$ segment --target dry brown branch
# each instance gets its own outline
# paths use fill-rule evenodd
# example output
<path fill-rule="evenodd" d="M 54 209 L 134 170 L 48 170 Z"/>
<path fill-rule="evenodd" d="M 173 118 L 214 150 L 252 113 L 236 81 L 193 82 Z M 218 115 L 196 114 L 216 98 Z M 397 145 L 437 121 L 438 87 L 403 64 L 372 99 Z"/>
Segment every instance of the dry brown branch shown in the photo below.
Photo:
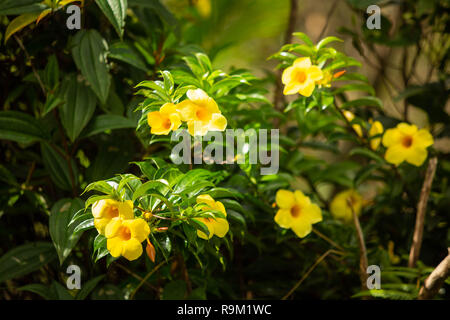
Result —
<path fill-rule="evenodd" d="M 431 189 L 432 183 L 435 173 L 438 161 L 436 157 L 430 159 L 425 176 L 424 182 L 422 187 L 419 201 L 417 207 L 417 212 L 413 240 L 410 251 L 408 265 L 410 268 L 414 268 L 418 259 L 420 252 L 423 235 L 424 223 L 427 205 L 428 200 Z"/>
<path fill-rule="evenodd" d="M 418 299 L 423 300 L 432 299 L 436 295 L 446 279 L 450 276 L 450 248 L 448 248 L 448 254 L 426 279 L 423 286 L 420 288 Z"/>

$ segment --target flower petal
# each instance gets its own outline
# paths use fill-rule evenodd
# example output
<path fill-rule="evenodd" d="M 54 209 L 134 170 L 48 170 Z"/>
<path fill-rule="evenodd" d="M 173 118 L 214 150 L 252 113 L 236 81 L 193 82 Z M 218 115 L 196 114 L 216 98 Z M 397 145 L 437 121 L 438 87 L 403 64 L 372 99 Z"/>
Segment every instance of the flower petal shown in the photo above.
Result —
<path fill-rule="evenodd" d="M 111 238 L 107 239 L 107 248 L 110 253 L 112 256 L 117 258 L 117 257 L 121 256 L 123 248 L 123 241 L 118 237 L 113 237 L 115 238 Z"/>
<path fill-rule="evenodd" d="M 308 68 L 307 73 L 308 73 L 311 80 L 317 81 L 322 79 L 323 77 L 323 73 L 321 69 L 319 67 L 315 66 L 312 66 Z"/>
<path fill-rule="evenodd" d="M 300 84 L 296 83 L 290 83 L 286 85 L 283 91 L 283 94 L 286 95 L 290 95 L 298 93 L 302 86 Z"/>
<path fill-rule="evenodd" d="M 298 58 L 294 61 L 293 66 L 297 68 L 306 68 L 304 69 L 311 67 L 311 61 L 309 57 L 302 57 Z"/>
<path fill-rule="evenodd" d="M 126 219 L 133 219 L 134 217 L 133 206 L 133 202 L 130 200 L 128 200 L 124 202 L 118 202 L 118 206 L 120 218 L 125 220 Z"/>
<path fill-rule="evenodd" d="M 185 100 L 178 104 L 177 105 L 177 109 L 180 114 L 180 117 L 182 121 L 189 121 L 194 119 L 195 115 L 196 105 L 192 102 L 189 100 Z"/>
<path fill-rule="evenodd" d="M 296 219 L 291 228 L 298 237 L 302 238 L 306 236 L 312 231 L 312 226 L 310 222 L 305 219 Z"/>
<path fill-rule="evenodd" d="M 136 239 L 140 242 L 144 241 L 148 236 L 150 232 L 150 229 L 147 223 L 144 219 L 134 219 L 127 225 L 130 229 L 131 233 L 131 237 Z"/>
<path fill-rule="evenodd" d="M 311 205 L 304 209 L 304 213 L 308 218 L 309 219 L 311 224 L 313 224 L 322 221 L 322 215 L 320 207 L 316 204 L 311 204 Z"/>
<path fill-rule="evenodd" d="M 147 115 L 147 119 L 148 125 L 152 128 L 159 128 L 161 127 L 163 123 L 163 119 L 159 111 L 152 111 L 154 112 L 149 112 Z"/>
<path fill-rule="evenodd" d="M 275 221 L 280 227 L 285 228 L 291 228 L 293 222 L 293 218 L 292 217 L 289 209 L 279 209 L 277 212 L 277 213 L 274 218 Z"/>
<path fill-rule="evenodd" d="M 214 234 L 219 237 L 222 238 L 225 236 L 229 229 L 229 225 L 227 220 L 222 218 L 217 218 L 217 220 L 213 223 L 214 225 Z"/>
<path fill-rule="evenodd" d="M 212 238 L 214 234 L 214 228 L 213 223 L 208 220 L 209 219 L 202 218 L 200 219 L 195 219 L 197 220 L 204 223 L 208 229 L 209 233 L 209 235 L 207 235 L 203 232 L 199 230 L 197 230 L 197 236 L 201 238 L 207 240 Z"/>
<path fill-rule="evenodd" d="M 107 238 L 111 238 L 116 237 L 122 224 L 122 220 L 121 220 L 118 218 L 114 218 L 106 225 L 105 230 L 105 237 Z"/>
<path fill-rule="evenodd" d="M 208 102 L 209 101 L 207 101 L 209 97 L 206 93 L 206 92 L 199 88 L 195 89 L 192 89 L 188 90 L 186 94 L 189 100 L 190 100 L 196 104 L 201 104 L 206 106 Z"/>
<path fill-rule="evenodd" d="M 227 120 L 222 114 L 218 113 L 214 113 L 213 115 L 212 113 L 212 118 L 209 124 L 209 128 L 207 128 L 211 131 L 224 131 L 227 126 Z"/>
<path fill-rule="evenodd" d="M 433 137 L 428 130 L 422 129 L 420 129 L 414 134 L 413 139 L 413 143 L 412 147 L 416 147 L 414 146 L 425 148 L 431 146 L 434 142 Z"/>
<path fill-rule="evenodd" d="M 122 248 L 122 254 L 127 260 L 131 261 L 135 260 L 140 257 L 143 251 L 141 243 L 137 239 L 133 238 L 129 239 L 131 240 L 125 241 L 123 243 Z"/>
<path fill-rule="evenodd" d="M 215 200 L 209 195 L 207 194 L 204 194 L 197 196 L 196 200 L 197 204 L 203 203 L 207 204 L 210 208 L 214 208 L 216 204 Z"/>
<path fill-rule="evenodd" d="M 384 134 L 382 140 L 382 142 L 385 147 L 389 147 L 401 143 L 401 138 L 402 140 L 403 135 L 400 131 L 394 128 L 395 129 L 387 129 Z"/>
<path fill-rule="evenodd" d="M 418 147 L 410 147 L 407 154 L 405 158 L 407 162 L 416 166 L 421 166 L 425 161 L 428 155 L 428 151 L 424 148 Z"/>
<path fill-rule="evenodd" d="M 177 111 L 176 106 L 172 103 L 165 103 L 160 109 L 160 114 L 167 116 L 168 116 L 173 113 L 176 113 Z"/>
<path fill-rule="evenodd" d="M 397 145 L 393 145 L 388 148 L 385 154 L 385 158 L 387 162 L 397 165 L 401 163 L 406 159 L 407 151 L 408 149 L 403 147 L 403 145 L 399 144 L 395 144 Z"/>
<path fill-rule="evenodd" d="M 307 80 L 304 85 L 300 88 L 299 93 L 304 96 L 307 97 L 311 96 L 312 92 L 313 93 L 315 86 L 315 82 L 311 80 Z"/>
<path fill-rule="evenodd" d="M 278 206 L 279 207 L 283 209 L 289 209 L 295 204 L 295 200 L 294 193 L 288 190 L 281 189 L 277 191 L 276 198 L 276 202 Z"/>
<path fill-rule="evenodd" d="M 405 135 L 412 135 L 417 132 L 418 129 L 416 125 L 412 125 L 405 123 L 401 123 L 397 125 L 397 129 L 402 133 Z"/>

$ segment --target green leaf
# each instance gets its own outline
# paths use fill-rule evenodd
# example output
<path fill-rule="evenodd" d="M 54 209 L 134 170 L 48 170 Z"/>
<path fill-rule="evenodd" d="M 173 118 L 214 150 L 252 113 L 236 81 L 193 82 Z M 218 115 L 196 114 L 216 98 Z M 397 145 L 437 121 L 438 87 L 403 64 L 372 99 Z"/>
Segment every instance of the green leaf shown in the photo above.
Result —
<path fill-rule="evenodd" d="M 96 30 L 82 30 L 77 32 L 73 39 L 72 54 L 75 62 L 78 68 L 86 79 L 87 79 L 93 90 L 100 100 L 102 104 L 105 104 L 108 98 L 111 80 L 107 63 L 107 55 L 108 47 L 107 43 Z"/>
<path fill-rule="evenodd" d="M 69 228 L 69 224 L 72 220 L 73 216 L 81 209 L 84 207 L 81 199 L 62 199 L 55 203 L 55 204 L 52 208 L 49 220 L 49 232 L 58 255 L 59 259 L 61 265 L 68 256 L 80 238 L 81 234 L 74 234 L 73 231 L 75 227 L 74 225 Z"/>
<path fill-rule="evenodd" d="M 78 176 L 76 167 L 75 162 L 71 159 L 72 172 L 73 174 L 72 178 L 69 169 L 68 163 L 65 158 L 64 159 L 60 153 L 63 153 L 59 147 L 54 146 L 60 152 L 58 152 L 47 143 L 41 143 L 41 148 L 42 158 L 45 166 L 50 174 L 50 176 L 55 183 L 58 187 L 64 190 L 72 190 L 72 179 L 73 180 L 75 187 L 78 183 Z"/>
<path fill-rule="evenodd" d="M 50 56 L 50 57 L 45 68 L 43 80 L 47 87 L 51 90 L 55 88 L 59 81 L 59 68 L 57 60 L 55 55 L 54 54 Z"/>
<path fill-rule="evenodd" d="M 26 13 L 19 16 L 12 20 L 9 24 L 5 32 L 5 38 L 4 43 L 6 43 L 9 38 L 15 33 L 19 31 L 25 27 L 30 24 L 38 18 L 40 14 L 40 12 L 33 12 L 31 13 Z"/>
<path fill-rule="evenodd" d="M 314 46 L 314 45 L 312 41 L 305 33 L 301 32 L 296 32 L 292 34 L 300 39 L 309 46 Z"/>
<path fill-rule="evenodd" d="M 94 218 L 89 219 L 85 220 L 79 224 L 74 228 L 73 233 L 79 233 L 86 230 L 93 229 L 94 227 Z"/>
<path fill-rule="evenodd" d="M 117 42 L 110 46 L 110 50 L 108 54 L 108 57 L 127 63 L 143 71 L 148 71 L 148 69 L 145 64 L 145 63 L 139 55 L 136 50 L 134 50 L 131 46 L 124 42 Z"/>
<path fill-rule="evenodd" d="M 134 120 L 122 116 L 107 114 L 109 115 L 101 115 L 94 117 L 84 130 L 81 135 L 83 138 L 87 137 L 107 131 L 107 130 L 131 128 L 135 128 L 136 124 Z"/>
<path fill-rule="evenodd" d="M 56 300 L 57 298 L 54 293 L 51 289 L 41 284 L 29 284 L 31 285 L 26 285 L 19 288 L 16 290 L 23 291 L 27 291 L 32 292 L 39 295 L 45 299 L 48 300 Z"/>
<path fill-rule="evenodd" d="M 349 155 L 361 155 L 374 160 L 378 162 L 383 163 L 384 161 L 384 159 L 374 152 L 368 149 L 364 148 L 353 148 L 349 153 Z"/>
<path fill-rule="evenodd" d="M 0 3 L 0 15 L 17 15 L 25 13 L 34 12 L 40 12 L 49 6 L 43 4 L 43 0 L 2 0 Z"/>
<path fill-rule="evenodd" d="M 56 257 L 56 253 L 53 244 L 49 242 L 36 242 L 34 243 L 30 243 L 19 246 L 9 251 L 0 258 L 0 283 L 10 279 L 12 279 L 20 277 L 37 270 L 51 261 Z"/>
<path fill-rule="evenodd" d="M 83 284 L 82 288 L 81 289 L 76 296 L 76 300 L 83 300 L 88 297 L 88 296 L 95 287 L 99 284 L 101 280 L 103 280 L 106 275 L 101 275 L 99 276 L 94 278 Z"/>
<path fill-rule="evenodd" d="M 74 142 L 79 135 L 88 123 L 95 111 L 96 101 L 95 95 L 89 87 L 78 81 L 76 76 L 72 75 L 72 76 L 67 77 L 63 83 L 61 88 L 62 96 L 65 102 L 61 107 L 60 112 L 60 116 L 61 122 L 70 140 Z"/>
<path fill-rule="evenodd" d="M 335 41 L 342 42 L 343 42 L 343 40 L 339 38 L 332 36 L 322 39 L 316 46 L 317 50 L 319 50 L 328 44 L 332 42 L 337 42 Z"/>
<path fill-rule="evenodd" d="M 136 191 L 134 192 L 132 201 L 133 200 L 134 201 L 145 195 L 150 193 L 151 190 L 152 192 L 151 193 L 159 193 L 162 195 L 166 194 L 169 189 L 169 186 L 163 182 L 159 180 L 153 180 L 145 183 L 138 187 Z"/>
<path fill-rule="evenodd" d="M 11 140 L 20 143 L 24 144 L 28 144 L 34 142 L 49 139 L 49 134 L 43 128 L 45 127 L 40 122 L 40 121 L 29 115 L 25 113 L 16 111 L 0 111 L 0 139 Z"/>
<path fill-rule="evenodd" d="M 126 12 L 128 5 L 127 0 L 94 0 L 97 4 L 111 23 L 120 37 L 121 39 L 124 31 Z"/>
<path fill-rule="evenodd" d="M 107 239 L 104 235 L 98 234 L 94 240 L 93 249 L 94 250 L 93 257 L 95 256 L 95 262 L 96 262 L 100 259 L 109 254 L 109 252 L 107 248 Z"/>
<path fill-rule="evenodd" d="M 382 102 L 379 98 L 367 96 L 367 97 L 357 99 L 349 101 L 346 102 L 341 105 L 342 110 L 343 109 L 351 107 L 360 107 L 365 106 L 369 107 L 370 106 L 380 108 L 382 108 Z"/>

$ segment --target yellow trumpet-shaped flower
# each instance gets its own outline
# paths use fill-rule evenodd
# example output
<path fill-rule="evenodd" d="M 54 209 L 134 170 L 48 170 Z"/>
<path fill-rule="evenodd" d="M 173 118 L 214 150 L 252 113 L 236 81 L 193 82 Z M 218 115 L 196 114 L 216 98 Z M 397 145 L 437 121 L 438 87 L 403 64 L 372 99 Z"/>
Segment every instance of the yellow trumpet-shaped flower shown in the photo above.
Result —
<path fill-rule="evenodd" d="M 276 202 L 279 208 L 280 208 L 275 216 L 275 221 L 280 227 L 293 230 L 298 237 L 302 238 L 308 235 L 312 229 L 312 224 L 322 221 L 322 215 L 320 207 L 317 204 L 311 203 L 310 198 L 304 195 L 301 191 L 297 190 L 294 192 L 287 190 L 279 189 L 276 195 Z"/>
<path fill-rule="evenodd" d="M 330 204 L 330 211 L 334 218 L 348 222 L 352 221 L 353 217 L 353 210 L 358 217 L 361 212 L 363 205 L 363 199 L 361 195 L 357 191 L 353 189 L 349 189 L 341 192 L 336 195 L 333 199 Z"/>
<path fill-rule="evenodd" d="M 139 219 L 123 220 L 115 217 L 105 228 L 105 235 L 107 239 L 107 249 L 113 257 L 123 256 L 130 261 L 137 259 L 143 252 L 141 243 L 147 238 L 150 232 L 150 229 L 147 223 L 144 219 Z"/>
<path fill-rule="evenodd" d="M 174 131 L 178 129 L 181 124 L 181 117 L 173 103 L 166 103 L 161 107 L 159 111 L 151 112 L 147 114 L 147 119 L 148 123 L 151 128 L 151 133 L 158 135 L 167 135 L 170 131 Z"/>
<path fill-rule="evenodd" d="M 227 220 L 223 218 L 215 218 L 217 219 L 209 218 L 200 218 L 196 219 L 204 223 L 207 226 L 209 233 L 208 237 L 203 231 L 197 230 L 197 235 L 201 238 L 206 240 L 211 239 L 213 235 L 215 235 L 221 238 L 225 236 L 229 229 L 229 225 Z M 216 210 L 222 212 L 226 217 L 226 211 L 224 205 L 220 201 L 216 201 L 209 195 L 204 194 L 198 196 L 196 200 L 197 204 L 204 203 L 208 205 L 204 207 L 201 209 L 205 211 L 212 210 Z"/>
<path fill-rule="evenodd" d="M 406 123 L 399 123 L 396 128 L 386 130 L 383 136 L 382 141 L 383 145 L 387 147 L 387 150 L 385 154 L 385 159 L 390 163 L 397 165 L 405 161 L 416 166 L 421 166 L 428 156 L 427 148 L 433 144 L 433 138 L 429 131 L 425 129 L 419 129 L 414 125 L 410 125 Z"/>
<path fill-rule="evenodd" d="M 363 135 L 361 126 L 359 124 L 355 124 L 351 126 L 355 131 L 359 137 L 362 137 Z M 353 113 L 347 110 L 344 110 L 343 113 L 346 119 L 350 122 L 355 118 L 353 117 L 355 117 Z"/>
<path fill-rule="evenodd" d="M 323 78 L 323 74 L 321 69 L 317 66 L 313 66 L 309 57 L 303 57 L 295 60 L 292 66 L 285 69 L 282 75 L 282 82 L 285 86 L 283 93 L 285 95 L 290 95 L 298 93 L 309 98 L 314 90 L 316 82 Z"/>
<path fill-rule="evenodd" d="M 204 135 L 209 131 L 224 131 L 227 125 L 227 120 L 221 113 L 215 100 L 207 95 L 202 89 L 197 89 L 193 90 L 191 89 L 186 92 L 188 98 L 177 105 L 183 121 L 187 121 L 188 125 L 188 130 L 191 135 Z"/>
<path fill-rule="evenodd" d="M 371 127 L 368 133 L 369 134 L 369 138 L 382 134 L 384 129 L 383 130 L 383 125 L 378 121 L 373 122 L 372 120 L 368 121 L 371 123 Z M 372 150 L 376 150 L 379 146 L 381 142 L 382 138 L 380 137 L 376 138 L 370 139 L 370 146 Z"/>
<path fill-rule="evenodd" d="M 133 202 L 129 200 L 124 202 L 118 201 L 111 199 L 103 199 L 96 202 L 92 205 L 92 213 L 94 217 L 94 225 L 100 234 L 104 235 L 106 226 L 115 218 L 126 219 L 134 219 L 133 206 Z"/>

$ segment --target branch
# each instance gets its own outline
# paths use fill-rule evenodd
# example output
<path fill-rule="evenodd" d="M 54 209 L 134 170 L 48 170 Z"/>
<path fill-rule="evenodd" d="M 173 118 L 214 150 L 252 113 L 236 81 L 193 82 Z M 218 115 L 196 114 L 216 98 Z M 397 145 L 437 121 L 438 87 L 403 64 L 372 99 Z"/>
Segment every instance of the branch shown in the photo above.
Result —
<path fill-rule="evenodd" d="M 419 300 L 423 300 L 432 299 L 436 295 L 446 279 L 450 276 L 450 248 L 448 248 L 448 255 L 444 259 L 433 271 L 425 281 L 423 286 L 421 287 L 418 298 Z"/>
<path fill-rule="evenodd" d="M 367 272 L 368 264 L 367 251 L 365 243 L 364 237 L 360 223 L 356 213 L 353 208 L 351 201 L 347 200 L 347 203 L 351 210 L 355 227 L 357 234 L 359 245 L 360 259 L 360 263 L 359 267 L 360 271 L 360 277 L 361 285 L 363 290 L 367 290 Z"/>
<path fill-rule="evenodd" d="M 430 159 L 425 176 L 424 182 L 422 187 L 419 201 L 417 207 L 417 213 L 412 245 L 410 250 L 408 266 L 411 268 L 414 268 L 418 259 L 420 252 L 423 235 L 424 223 L 427 205 L 428 200 L 430 192 L 437 165 L 437 157 L 435 157 Z"/>
<path fill-rule="evenodd" d="M 286 295 L 281 298 L 281 300 L 286 300 L 291 294 L 295 292 L 295 291 L 301 284 L 317 266 L 318 265 L 330 254 L 333 253 L 342 255 L 343 254 L 339 251 L 333 250 L 334 249 L 330 249 L 327 251 L 319 257 L 303 276 Z"/>

